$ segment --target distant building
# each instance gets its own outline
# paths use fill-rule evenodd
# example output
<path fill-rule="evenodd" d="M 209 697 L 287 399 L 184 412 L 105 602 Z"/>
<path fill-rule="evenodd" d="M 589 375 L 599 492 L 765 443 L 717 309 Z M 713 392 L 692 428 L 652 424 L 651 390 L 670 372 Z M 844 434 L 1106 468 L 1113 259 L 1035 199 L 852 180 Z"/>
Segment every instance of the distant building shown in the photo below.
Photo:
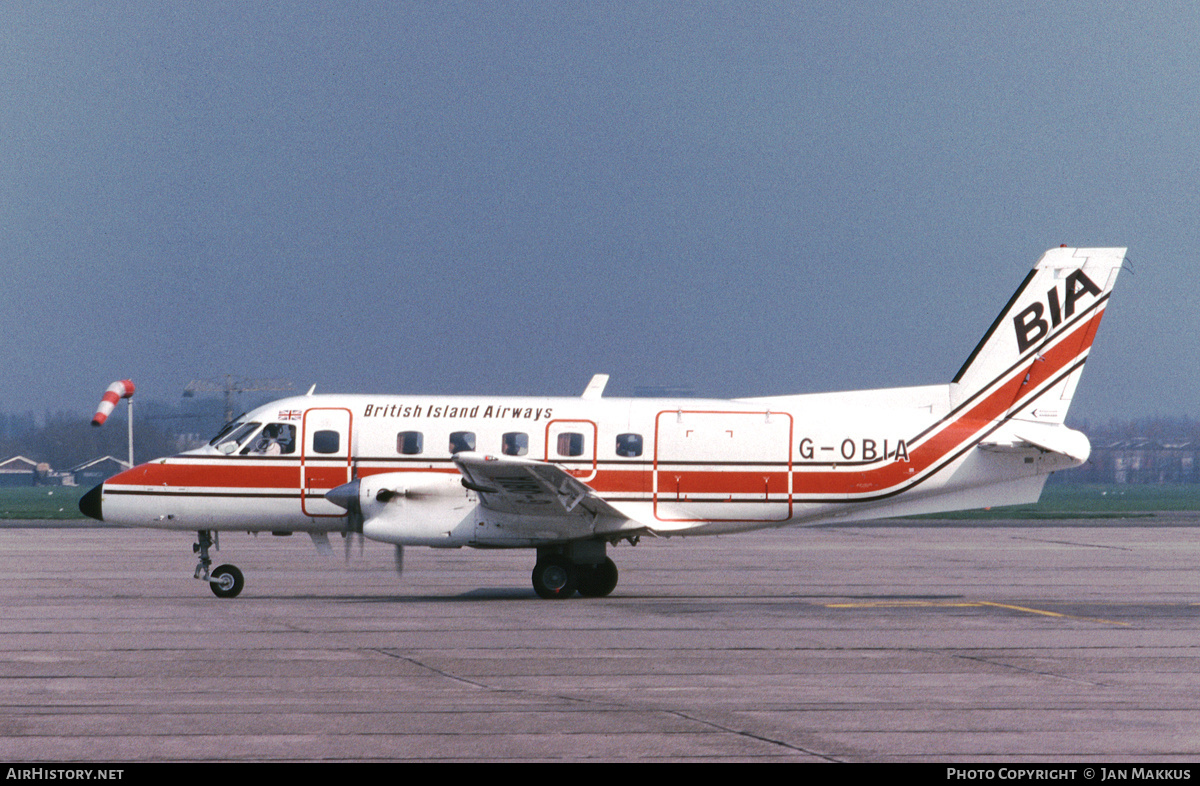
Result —
<path fill-rule="evenodd" d="M 104 456 L 80 464 L 65 471 L 63 481 L 63 485 L 92 486 L 104 481 L 129 467 L 128 462 L 117 459 L 112 456 Z"/>
<path fill-rule="evenodd" d="M 1122 484 L 1140 484 L 1193 483 L 1200 482 L 1200 442 L 1184 439 L 1157 440 L 1145 438 L 1131 438 L 1093 446 L 1091 457 L 1085 466 L 1067 473 L 1071 482 L 1088 482 Z"/>
<path fill-rule="evenodd" d="M 20 455 L 8 459 L 0 463 L 0 487 L 29 486 L 37 485 L 39 481 L 39 463 Z M 48 465 L 44 471 L 48 474 Z"/>

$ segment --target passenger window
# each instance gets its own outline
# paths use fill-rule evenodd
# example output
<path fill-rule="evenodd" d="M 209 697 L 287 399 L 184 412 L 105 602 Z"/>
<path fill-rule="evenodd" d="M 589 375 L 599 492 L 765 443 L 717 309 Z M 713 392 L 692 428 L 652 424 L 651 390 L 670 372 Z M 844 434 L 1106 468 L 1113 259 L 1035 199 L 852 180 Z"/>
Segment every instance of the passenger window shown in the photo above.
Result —
<path fill-rule="evenodd" d="M 416 455 L 422 453 L 423 449 L 423 436 L 421 432 L 415 431 L 408 431 L 404 432 L 400 432 L 397 436 L 396 448 L 398 453 L 406 455 Z"/>
<path fill-rule="evenodd" d="M 642 455 L 643 449 L 643 437 L 639 434 L 626 433 L 618 435 L 616 439 L 616 455 L 623 457 L 637 457 Z"/>
<path fill-rule="evenodd" d="M 338 452 L 340 447 L 340 433 L 333 430 L 319 430 L 314 433 L 313 438 L 313 452 L 320 454 L 333 454 Z"/>
<path fill-rule="evenodd" d="M 454 454 L 465 451 L 475 451 L 476 437 L 474 432 L 469 432 L 461 431 L 459 432 L 454 432 L 450 435 L 449 446 L 450 453 Z"/>
<path fill-rule="evenodd" d="M 580 433 L 567 432 L 559 435 L 557 439 L 557 451 L 560 456 L 579 456 L 584 454 L 584 435 Z"/>
<path fill-rule="evenodd" d="M 243 449 L 242 454 L 267 455 L 267 456 L 292 454 L 295 450 L 295 433 L 296 429 L 295 425 L 274 423 L 266 425 L 260 433 Z"/>
<path fill-rule="evenodd" d="M 506 455 L 517 456 L 527 455 L 528 451 L 528 434 L 520 432 L 510 432 L 504 434 L 502 440 L 502 453 Z"/>

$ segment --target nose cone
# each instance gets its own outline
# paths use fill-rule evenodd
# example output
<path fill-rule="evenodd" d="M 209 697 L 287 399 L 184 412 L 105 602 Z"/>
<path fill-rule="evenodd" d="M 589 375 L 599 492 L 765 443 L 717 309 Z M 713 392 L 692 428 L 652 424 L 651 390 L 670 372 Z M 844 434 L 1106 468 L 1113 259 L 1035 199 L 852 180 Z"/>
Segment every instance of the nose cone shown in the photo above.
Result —
<path fill-rule="evenodd" d="M 99 521 L 103 521 L 101 509 L 101 501 L 103 484 L 99 484 L 89 491 L 80 499 L 79 506 L 80 511 L 85 515 Z"/>

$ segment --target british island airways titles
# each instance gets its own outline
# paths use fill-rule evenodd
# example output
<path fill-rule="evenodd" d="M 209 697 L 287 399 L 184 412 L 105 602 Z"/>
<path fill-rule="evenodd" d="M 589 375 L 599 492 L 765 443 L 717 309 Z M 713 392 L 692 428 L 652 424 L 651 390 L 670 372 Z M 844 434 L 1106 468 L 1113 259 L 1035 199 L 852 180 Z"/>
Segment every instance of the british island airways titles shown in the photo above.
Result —
<path fill-rule="evenodd" d="M 445 404 L 439 405 L 369 404 L 364 407 L 362 416 L 368 418 L 481 419 L 547 421 L 553 418 L 553 408 L 520 407 L 493 405 L 462 406 Z M 833 463 L 848 462 L 871 463 L 883 460 L 910 461 L 906 439 L 847 437 L 830 440 L 824 439 L 819 443 L 808 437 L 801 439 L 797 446 L 800 459 L 817 463 Z"/>
<path fill-rule="evenodd" d="M 471 407 L 451 405 L 414 405 L 392 404 L 373 405 L 367 404 L 362 417 L 383 418 L 417 418 L 522 419 L 538 421 L 552 418 L 553 408 L 543 408 L 485 405 L 476 405 Z"/>

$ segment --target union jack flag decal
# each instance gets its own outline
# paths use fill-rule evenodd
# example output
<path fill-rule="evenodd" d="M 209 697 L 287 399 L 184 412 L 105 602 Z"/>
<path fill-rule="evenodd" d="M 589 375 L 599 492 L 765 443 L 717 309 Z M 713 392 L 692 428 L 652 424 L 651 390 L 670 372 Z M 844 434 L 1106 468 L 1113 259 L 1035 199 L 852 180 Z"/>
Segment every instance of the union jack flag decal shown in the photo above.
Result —
<path fill-rule="evenodd" d="M 281 410 L 278 415 L 278 419 L 282 421 L 296 420 L 300 420 L 302 416 L 302 412 L 299 410 Z"/>

